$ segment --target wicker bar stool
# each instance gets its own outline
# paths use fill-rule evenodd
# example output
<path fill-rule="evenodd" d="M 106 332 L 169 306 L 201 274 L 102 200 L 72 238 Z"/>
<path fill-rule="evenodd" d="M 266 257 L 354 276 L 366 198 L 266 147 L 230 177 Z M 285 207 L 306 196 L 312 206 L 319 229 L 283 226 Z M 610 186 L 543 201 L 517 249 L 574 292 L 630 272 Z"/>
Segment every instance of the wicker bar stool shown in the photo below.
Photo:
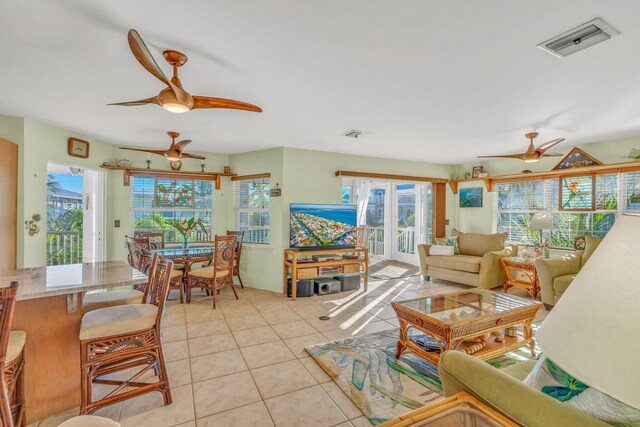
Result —
<path fill-rule="evenodd" d="M 172 401 L 160 334 L 162 314 L 169 289 L 169 283 L 173 265 L 172 261 L 154 254 L 149 271 L 149 282 L 142 304 L 131 304 L 105 308 L 93 311 L 83 315 L 80 332 L 81 364 L 81 415 L 90 414 L 102 407 L 153 391 L 162 392 L 165 404 L 170 404 Z M 92 384 L 104 384 L 114 386 L 114 389 L 101 399 L 94 401 L 92 397 Z M 131 372 L 131 378 L 124 380 L 116 380 L 103 377 L 117 372 Z M 145 382 L 140 379 L 148 372 L 154 372 L 158 377 Z"/>
<path fill-rule="evenodd" d="M 245 288 L 244 287 L 240 274 L 240 264 L 242 249 L 243 238 L 245 231 L 237 231 L 227 230 L 227 235 L 232 235 L 236 236 L 236 247 L 234 253 L 234 257 L 233 270 L 232 275 L 238 278 L 241 288 Z"/>
<path fill-rule="evenodd" d="M 191 288 L 198 288 L 203 289 L 213 294 L 213 308 L 216 309 L 216 295 L 222 289 L 230 286 L 237 300 L 239 298 L 233 284 L 233 277 L 232 273 L 235 247 L 237 240 L 235 235 L 228 235 L 226 236 L 216 236 L 214 243 L 214 251 L 211 266 L 199 269 L 189 272 L 187 279 L 187 303 L 191 302 Z"/>
<path fill-rule="evenodd" d="M 95 416 L 87 415 L 81 415 L 68 420 L 59 425 L 58 427 L 119 427 L 122 425 L 117 422 L 107 418 Z"/>
<path fill-rule="evenodd" d="M 8 427 L 18 426 L 22 427 L 26 425 L 24 386 L 24 347 L 26 339 L 25 331 L 11 331 L 11 326 L 15 305 L 15 300 L 19 285 L 19 282 L 12 282 L 9 288 L 0 288 L 0 361 L 3 365 L 3 369 L 0 373 L 1 378 L 0 385 L 0 420 L 3 426 Z"/>

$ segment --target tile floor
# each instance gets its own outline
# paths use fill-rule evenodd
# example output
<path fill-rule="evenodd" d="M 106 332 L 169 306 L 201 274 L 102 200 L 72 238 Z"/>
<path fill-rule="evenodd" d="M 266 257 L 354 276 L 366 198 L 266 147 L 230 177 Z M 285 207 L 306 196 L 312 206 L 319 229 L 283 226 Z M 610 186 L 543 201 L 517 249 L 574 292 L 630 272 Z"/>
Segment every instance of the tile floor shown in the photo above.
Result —
<path fill-rule="evenodd" d="M 300 298 L 293 302 L 276 293 L 254 289 L 238 289 L 240 300 L 236 301 L 228 288 L 222 292 L 217 310 L 213 310 L 210 297 L 198 293 L 191 304 L 179 304 L 175 295 L 171 295 L 163 322 L 163 337 L 174 404 L 164 407 L 160 393 L 151 393 L 103 409 L 96 414 L 118 420 L 123 426 L 184 427 L 270 426 L 285 427 L 371 426 L 361 412 L 303 349 L 309 345 L 397 327 L 395 315 L 389 304 L 391 301 L 435 294 L 467 287 L 442 281 L 425 282 L 412 266 L 383 262 L 373 266 L 368 292 L 356 291 L 320 297 Z M 77 414 L 76 409 L 32 424 L 28 427 L 52 427 Z M 330 320 L 318 320 L 321 315 L 330 316 Z M 543 308 L 538 321 L 546 315 Z M 516 290 L 509 292 L 526 296 Z"/>

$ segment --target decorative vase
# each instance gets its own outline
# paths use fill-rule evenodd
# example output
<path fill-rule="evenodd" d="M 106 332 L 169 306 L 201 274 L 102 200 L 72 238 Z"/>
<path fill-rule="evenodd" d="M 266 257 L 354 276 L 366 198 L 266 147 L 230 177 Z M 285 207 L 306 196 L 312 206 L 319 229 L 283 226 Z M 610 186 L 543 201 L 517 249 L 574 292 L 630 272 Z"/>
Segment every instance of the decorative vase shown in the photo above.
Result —
<path fill-rule="evenodd" d="M 189 235 L 187 234 L 183 234 L 183 244 L 182 246 L 184 250 L 188 249 L 189 245 L 188 241 Z"/>

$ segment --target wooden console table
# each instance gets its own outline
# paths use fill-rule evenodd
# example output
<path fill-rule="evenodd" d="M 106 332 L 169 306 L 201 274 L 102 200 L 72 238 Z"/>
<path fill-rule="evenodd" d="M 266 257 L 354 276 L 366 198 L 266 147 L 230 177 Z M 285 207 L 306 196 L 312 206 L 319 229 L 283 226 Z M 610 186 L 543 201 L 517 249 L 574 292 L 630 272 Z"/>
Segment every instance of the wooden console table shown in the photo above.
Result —
<path fill-rule="evenodd" d="M 359 248 L 353 248 L 351 249 L 329 249 L 307 250 L 301 251 L 293 249 L 285 249 L 284 255 L 283 294 L 287 296 L 287 282 L 290 276 L 292 280 L 291 295 L 292 301 L 296 300 L 297 282 L 299 277 L 298 270 L 307 268 L 330 267 L 352 265 L 360 265 L 364 274 L 364 290 L 367 291 L 368 279 L 369 253 L 367 249 Z M 332 261 L 304 262 L 300 262 L 299 258 L 303 256 L 323 255 L 334 254 L 344 254 L 351 253 L 357 255 L 357 258 L 349 259 L 343 259 Z M 315 277 L 303 277 L 307 279 L 317 278 Z M 291 269 L 291 275 L 288 274 Z M 323 277 L 319 275 L 316 277 Z"/>

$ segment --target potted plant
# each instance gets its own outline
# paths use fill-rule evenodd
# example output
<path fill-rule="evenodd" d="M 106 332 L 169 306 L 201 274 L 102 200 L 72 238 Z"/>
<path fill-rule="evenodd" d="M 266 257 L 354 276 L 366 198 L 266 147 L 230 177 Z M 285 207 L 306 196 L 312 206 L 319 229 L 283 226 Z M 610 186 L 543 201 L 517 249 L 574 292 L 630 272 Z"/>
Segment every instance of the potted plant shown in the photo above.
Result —
<path fill-rule="evenodd" d="M 207 231 L 204 225 L 202 217 L 197 219 L 193 218 L 187 219 L 186 218 L 181 220 L 166 220 L 167 224 L 171 226 L 177 230 L 183 237 L 183 248 L 186 249 L 188 248 L 188 239 L 192 232 L 197 228 L 201 230 L 207 235 Z"/>

